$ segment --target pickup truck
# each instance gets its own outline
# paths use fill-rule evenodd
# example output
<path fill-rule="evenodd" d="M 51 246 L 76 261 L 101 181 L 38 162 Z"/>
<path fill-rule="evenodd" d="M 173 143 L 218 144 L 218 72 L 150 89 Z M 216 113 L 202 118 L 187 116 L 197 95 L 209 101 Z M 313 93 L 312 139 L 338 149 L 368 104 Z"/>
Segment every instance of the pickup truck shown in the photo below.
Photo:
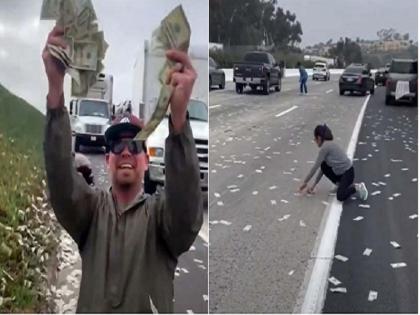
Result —
<path fill-rule="evenodd" d="M 233 69 L 233 80 L 235 83 L 237 93 L 239 94 L 243 93 L 243 90 L 248 84 L 255 93 L 258 87 L 261 87 L 264 94 L 268 95 L 272 86 L 274 86 L 276 91 L 281 91 L 281 82 L 284 71 L 284 63 L 277 63 L 273 56 L 269 53 L 265 52 L 256 51 L 246 53 L 243 62 L 235 63 Z"/>

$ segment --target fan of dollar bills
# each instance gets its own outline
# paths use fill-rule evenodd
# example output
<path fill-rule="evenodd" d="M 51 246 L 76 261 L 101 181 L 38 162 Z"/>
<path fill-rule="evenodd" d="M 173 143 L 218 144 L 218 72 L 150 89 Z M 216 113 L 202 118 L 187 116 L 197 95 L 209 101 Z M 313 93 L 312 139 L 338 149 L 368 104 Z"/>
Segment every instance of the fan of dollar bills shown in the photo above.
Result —
<path fill-rule="evenodd" d="M 182 7 L 180 4 L 168 14 L 161 22 L 160 26 L 153 32 L 151 44 L 152 54 L 164 56 L 165 52 L 170 49 L 176 49 L 188 52 L 191 33 L 190 27 Z M 169 70 L 175 64 L 167 59 L 159 73 L 158 81 L 161 85 L 160 92 L 156 106 L 152 114 L 150 119 L 142 130 L 138 134 L 135 139 L 143 141 L 153 132 L 165 116 L 166 112 L 167 112 L 172 91 L 172 87 L 166 84 L 166 77 Z"/>
<path fill-rule="evenodd" d="M 67 45 L 66 49 L 52 45 L 48 45 L 48 51 L 66 67 L 66 71 L 72 78 L 71 95 L 78 97 L 85 97 L 90 87 L 96 82 L 97 74 L 103 70 L 102 60 L 104 59 L 108 45 L 104 39 L 104 33 L 98 30 L 97 18 L 91 0 L 43 0 L 40 19 L 43 20 L 56 20 L 58 25 L 64 29 L 64 39 Z"/>

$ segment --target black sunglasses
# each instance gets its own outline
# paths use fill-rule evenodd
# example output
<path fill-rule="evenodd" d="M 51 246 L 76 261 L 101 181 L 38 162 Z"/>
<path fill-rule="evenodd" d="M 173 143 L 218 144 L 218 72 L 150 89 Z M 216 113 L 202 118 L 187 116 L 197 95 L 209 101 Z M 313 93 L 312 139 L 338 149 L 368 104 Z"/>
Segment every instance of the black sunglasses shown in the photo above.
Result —
<path fill-rule="evenodd" d="M 121 154 L 127 146 L 129 152 L 132 154 L 139 154 L 143 152 L 143 148 L 144 146 L 142 141 L 130 140 L 119 140 L 115 141 L 112 141 L 109 146 L 110 151 L 115 154 Z"/>

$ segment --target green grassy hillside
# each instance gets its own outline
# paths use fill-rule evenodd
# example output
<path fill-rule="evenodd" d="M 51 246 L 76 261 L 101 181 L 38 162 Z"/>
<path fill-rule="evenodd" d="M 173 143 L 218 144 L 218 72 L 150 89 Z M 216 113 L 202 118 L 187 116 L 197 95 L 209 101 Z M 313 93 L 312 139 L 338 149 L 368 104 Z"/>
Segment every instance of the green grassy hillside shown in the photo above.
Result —
<path fill-rule="evenodd" d="M 0 85 L 0 313 L 29 312 L 41 312 L 45 302 L 45 298 L 39 289 L 46 286 L 42 282 L 42 276 L 46 270 L 45 266 L 52 248 L 55 246 L 49 210 L 45 210 L 46 200 L 42 197 L 45 184 L 44 177 L 42 147 L 44 123 L 45 119 L 43 115 L 22 99 L 17 97 Z"/>

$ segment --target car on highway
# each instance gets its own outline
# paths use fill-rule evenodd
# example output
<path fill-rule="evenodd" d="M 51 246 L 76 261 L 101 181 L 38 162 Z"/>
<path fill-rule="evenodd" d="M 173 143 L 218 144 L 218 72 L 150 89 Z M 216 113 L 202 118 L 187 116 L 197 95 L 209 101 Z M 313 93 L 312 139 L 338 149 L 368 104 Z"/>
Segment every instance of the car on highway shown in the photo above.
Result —
<path fill-rule="evenodd" d="M 379 68 L 375 73 L 374 79 L 375 81 L 375 85 L 380 85 L 384 86 L 386 82 L 387 78 L 388 70 L 385 68 Z"/>
<path fill-rule="evenodd" d="M 413 59 L 392 59 L 391 65 L 386 83 L 386 87 L 385 102 L 386 105 L 392 105 L 399 101 L 410 102 L 414 104 L 412 105 L 417 105 L 418 99 L 418 61 Z"/>
<path fill-rule="evenodd" d="M 330 71 L 328 66 L 327 63 L 321 62 L 316 62 L 313 68 L 313 73 L 312 78 L 313 80 L 317 80 L 321 79 L 326 81 L 330 80 Z"/>
<path fill-rule="evenodd" d="M 221 89 L 225 89 L 225 74 L 224 72 L 214 60 L 212 57 L 209 57 L 209 88 L 210 90 L 213 86 L 217 86 Z"/>
<path fill-rule="evenodd" d="M 275 87 L 276 92 L 281 90 L 281 82 L 284 71 L 284 67 L 283 63 L 278 63 L 270 53 L 259 51 L 253 51 L 245 54 L 243 61 L 234 63 L 233 70 L 233 80 L 235 83 L 236 92 L 241 94 L 246 86 L 249 85 L 253 91 L 256 91 L 259 86 L 265 95 L 269 95 L 271 87 Z"/>
<path fill-rule="evenodd" d="M 362 93 L 364 96 L 369 90 L 370 94 L 374 94 L 375 89 L 374 82 L 369 66 L 366 64 L 352 63 L 346 68 L 342 74 L 339 79 L 339 94 L 342 95 L 347 91 L 351 93 L 356 92 Z"/>

